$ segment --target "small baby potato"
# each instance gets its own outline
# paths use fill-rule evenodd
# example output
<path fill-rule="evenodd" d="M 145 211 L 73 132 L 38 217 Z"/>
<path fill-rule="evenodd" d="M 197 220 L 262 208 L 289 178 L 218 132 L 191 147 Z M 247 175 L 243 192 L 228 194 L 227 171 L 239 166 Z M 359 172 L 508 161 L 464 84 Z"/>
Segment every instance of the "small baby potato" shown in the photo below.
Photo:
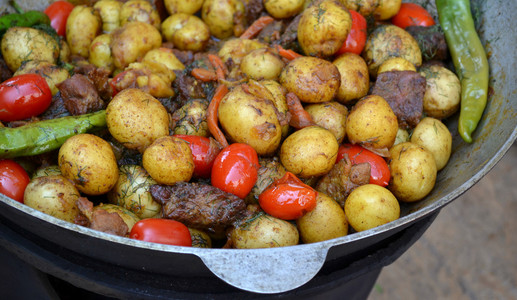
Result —
<path fill-rule="evenodd" d="M 62 175 L 58 165 L 50 165 L 48 166 L 42 166 L 35 170 L 31 178 L 33 179 L 39 177 L 55 175 Z"/>
<path fill-rule="evenodd" d="M 193 99 L 188 102 L 183 106 L 179 109 L 174 112 L 172 116 L 173 126 L 173 134 L 179 134 L 192 135 L 208 137 L 210 136 L 210 132 L 208 128 L 208 124 L 206 119 L 207 111 L 209 103 L 206 99 Z"/>
<path fill-rule="evenodd" d="M 130 0 L 122 4 L 120 11 L 120 25 L 123 26 L 127 23 L 132 22 L 142 22 L 150 24 L 159 30 L 161 21 L 158 13 L 156 9 L 152 6 L 150 2 L 145 0 Z"/>
<path fill-rule="evenodd" d="M 416 72 L 416 69 L 414 65 L 410 62 L 403 58 L 399 57 L 392 57 L 383 62 L 379 67 L 377 74 L 379 74 L 383 72 L 392 71 L 412 71 Z"/>
<path fill-rule="evenodd" d="M 252 51 L 243 58 L 241 63 L 240 68 L 249 78 L 257 80 L 276 80 L 280 74 L 285 65 L 281 58 L 277 55 L 269 48 L 261 48 Z"/>
<path fill-rule="evenodd" d="M 340 86 L 341 80 L 340 72 L 336 66 L 330 62 L 326 60 L 314 57 L 304 56 L 293 60 L 283 69 L 278 80 L 289 92 L 294 92 L 301 102 L 314 103 L 326 102 L 332 100 Z"/>
<path fill-rule="evenodd" d="M 192 245 L 192 247 L 205 248 L 211 248 L 212 246 L 212 240 L 209 234 L 200 230 L 188 227 L 189 230 L 191 235 Z"/>
<path fill-rule="evenodd" d="M 353 10 L 361 14 L 362 16 L 367 17 L 373 14 L 379 5 L 380 0 L 341 0 L 341 1 L 348 9 Z"/>
<path fill-rule="evenodd" d="M 266 214 L 261 213 L 232 230 L 231 234 L 231 238 L 234 248 L 243 249 L 271 248 L 276 247 L 290 246 L 298 244 L 299 240 L 299 233 L 296 226 L 284 220 L 279 219 Z"/>
<path fill-rule="evenodd" d="M 424 95 L 423 106 L 424 112 L 429 116 L 438 119 L 444 119 L 454 114 L 460 108 L 461 92 L 461 84 L 459 79 L 455 73 L 444 67 L 437 65 L 431 65 L 431 66 L 420 69 L 420 74 L 426 78 L 426 90 Z"/>
<path fill-rule="evenodd" d="M 130 232 L 132 228 L 140 219 L 140 218 L 133 213 L 127 209 L 117 205 L 111 204 L 107 204 L 101 203 L 93 208 L 93 211 L 100 210 L 100 209 L 104 210 L 109 213 L 117 213 L 122 219 L 127 226 L 128 228 L 128 232 Z"/>
<path fill-rule="evenodd" d="M 397 14 L 400 9 L 401 4 L 402 0 L 378 0 L 378 4 L 375 9 L 373 13 L 375 20 L 387 20 L 391 18 Z"/>
<path fill-rule="evenodd" d="M 52 175 L 50 176 L 43 176 L 32 179 L 26 187 L 24 195 L 24 204 L 37 210 L 65 221 L 73 223 L 75 218 L 79 215 L 79 210 L 76 203 L 80 196 L 79 192 L 72 182 L 61 175 Z"/>
<path fill-rule="evenodd" d="M 108 129 L 113 137 L 124 146 L 130 149 L 136 149 L 142 153 L 155 139 L 169 134 L 169 116 L 165 107 L 155 98 L 149 94 L 139 89 L 125 89 L 118 93 L 109 103 L 106 109 L 106 120 Z"/>
<path fill-rule="evenodd" d="M 89 62 L 99 68 L 102 68 L 110 72 L 113 72 L 115 68 L 112 54 L 110 45 L 112 41 L 112 36 L 109 34 L 101 34 L 94 39 L 91 44 L 89 50 Z"/>
<path fill-rule="evenodd" d="M 78 190 L 88 195 L 100 195 L 108 192 L 117 182 L 119 175 L 117 162 L 113 151 L 109 143 L 99 137 L 92 134 L 78 134 L 66 140 L 59 150 L 58 159 L 58 164 L 63 176 L 72 181 L 76 186 Z"/>
<path fill-rule="evenodd" d="M 226 41 L 218 51 L 218 56 L 226 63 L 230 59 L 232 59 L 232 62 L 238 65 L 240 64 L 242 60 L 247 54 L 256 49 L 264 48 L 268 46 L 256 40 L 246 39 L 234 38 Z"/>
<path fill-rule="evenodd" d="M 324 175 L 330 171 L 336 162 L 339 145 L 334 135 L 328 130 L 319 126 L 309 126 L 296 131 L 287 137 L 281 146 L 279 157 L 286 170 L 302 178 L 307 178 Z"/>
<path fill-rule="evenodd" d="M 388 187 L 392 193 L 396 196 L 398 200 L 405 202 L 414 202 L 423 199 L 433 188 L 435 184 L 437 172 L 436 163 L 432 154 L 423 147 L 411 142 L 407 142 L 396 145 L 390 149 L 390 158 L 389 165 L 391 172 L 391 179 Z"/>
<path fill-rule="evenodd" d="M 236 14 L 246 14 L 243 2 L 236 0 L 205 0 L 202 6 L 201 15 L 202 19 L 208 26 L 212 35 L 219 39 L 223 39 L 228 38 L 234 35 L 235 17 Z"/>
<path fill-rule="evenodd" d="M 31 60 L 23 63 L 19 68 L 12 76 L 22 75 L 21 74 L 33 73 L 41 75 L 46 81 L 50 88 L 53 96 L 56 95 L 59 90 L 56 85 L 64 81 L 70 77 L 69 72 L 64 68 L 52 63 L 44 61 Z"/>
<path fill-rule="evenodd" d="M 333 133 L 339 143 L 342 142 L 346 134 L 346 120 L 348 113 L 348 109 L 343 105 L 334 101 L 329 102 L 306 105 L 305 109 L 309 114 L 314 122 L 318 125 L 328 130 Z"/>
<path fill-rule="evenodd" d="M 204 49 L 209 41 L 210 37 L 210 29 L 199 17 L 185 13 L 177 13 L 166 18 L 161 26 L 162 33 L 165 39 L 173 43 L 175 47 L 181 50 L 188 50 L 196 52 Z"/>
<path fill-rule="evenodd" d="M 287 91 L 281 84 L 274 80 L 261 80 L 260 83 L 270 91 L 273 96 L 273 102 L 279 113 L 285 117 L 285 120 L 288 120 L 287 116 L 289 109 L 288 109 L 286 97 Z M 285 138 L 288 134 L 290 127 L 288 123 L 282 126 L 282 138 Z"/>
<path fill-rule="evenodd" d="M 66 26 L 66 40 L 69 46 L 72 55 L 78 55 L 88 59 L 90 45 L 95 38 L 102 29 L 102 21 L 98 11 L 92 7 L 88 7 L 84 5 L 76 5 L 73 9 L 67 19 Z"/>
<path fill-rule="evenodd" d="M 132 63 L 140 59 L 150 50 L 156 48 L 161 47 L 162 43 L 162 36 L 158 29 L 148 23 L 140 22 L 130 22 L 112 32 L 112 52 L 113 54 L 115 67 L 122 70 Z"/>
<path fill-rule="evenodd" d="M 368 66 L 370 75 L 375 78 L 377 74 L 379 66 L 388 59 L 394 57 L 400 57 L 405 59 L 411 63 L 416 67 L 419 67 L 422 63 L 422 55 L 417 41 L 405 30 L 397 26 L 389 24 L 391 25 L 378 25 L 370 34 L 367 39 L 363 53 L 363 56 Z"/>
<path fill-rule="evenodd" d="M 372 184 L 367 184 L 358 187 L 350 193 L 345 202 L 344 210 L 349 224 L 358 232 L 374 228 L 381 225 L 397 220 L 400 216 L 400 205 L 395 196 L 387 189 L 378 185 Z"/>
<path fill-rule="evenodd" d="M 369 148 L 374 148 L 379 149 L 386 148 L 390 148 L 393 144 L 397 135 L 398 127 L 398 123 L 397 118 L 390 106 L 385 99 L 377 95 L 370 95 L 360 99 L 350 112 L 347 118 L 346 125 L 346 133 L 348 138 L 351 143 L 357 143 Z"/>
<path fill-rule="evenodd" d="M 117 205 L 126 209 L 141 219 L 155 217 L 159 217 L 161 213 L 161 204 L 153 200 L 149 187 L 157 183 L 146 171 L 144 168 L 138 165 L 122 165 L 119 170 L 119 178 L 113 189 L 110 190 L 107 195 L 110 203 Z"/>
<path fill-rule="evenodd" d="M 175 94 L 172 84 L 177 75 L 164 64 L 148 60 L 144 62 L 137 62 L 131 63 L 117 79 L 114 85 L 118 91 L 128 88 L 137 88 L 157 98 L 164 98 L 173 97 Z"/>
<path fill-rule="evenodd" d="M 97 2 L 93 6 L 99 13 L 100 17 L 102 21 L 102 29 L 104 33 L 110 33 L 114 30 L 120 27 L 120 11 L 123 3 L 117 0 L 101 0 Z"/>
<path fill-rule="evenodd" d="M 336 95 L 338 101 L 344 104 L 348 104 L 367 95 L 370 83 L 370 79 L 366 63 L 362 57 L 354 53 L 344 53 L 334 60 L 333 63 L 338 69 L 341 79 L 341 83 Z"/>
<path fill-rule="evenodd" d="M 426 117 L 420 121 L 413 131 L 410 141 L 423 147 L 431 153 L 435 159 L 436 165 L 438 171 L 445 167 L 451 155 L 452 143 L 452 136 L 447 126 L 437 119 L 429 117 Z"/>
<path fill-rule="evenodd" d="M 256 182 L 249 194 L 246 196 L 245 201 L 249 204 L 258 204 L 258 199 L 261 193 L 271 184 L 276 180 L 281 178 L 285 175 L 286 171 L 282 164 L 279 162 L 278 157 L 275 156 L 271 158 L 259 158 L 260 167 L 258 171 L 258 177 Z"/>
<path fill-rule="evenodd" d="M 48 34 L 40 30 L 27 27 L 10 27 L 4 34 L 1 40 L 1 52 L 6 64 L 11 71 L 14 72 L 21 66 L 22 62 L 30 60 L 45 61 L 53 64 L 57 63 L 60 51 L 59 43 Z"/>
<path fill-rule="evenodd" d="M 169 70 L 176 71 L 174 70 L 182 71 L 186 68 L 181 61 L 177 58 L 172 50 L 172 49 L 161 47 L 157 48 L 151 50 L 146 53 L 142 60 L 144 64 L 148 62 L 160 63 L 166 66 Z"/>
<path fill-rule="evenodd" d="M 299 13 L 304 7 L 305 0 L 264 0 L 263 3 L 264 7 L 268 13 L 276 19 L 280 19 L 287 18 L 291 17 Z"/>
<path fill-rule="evenodd" d="M 339 50 L 345 41 L 351 29 L 352 23 L 352 19 L 348 10 L 339 3 L 329 0 L 324 0 L 317 4 L 310 6 L 303 11 L 299 23 L 297 31 L 298 41 L 304 53 L 309 56 L 314 56 L 323 58 L 331 56 Z"/>
<path fill-rule="evenodd" d="M 143 153 L 142 162 L 143 166 L 150 176 L 160 184 L 172 185 L 177 182 L 188 182 L 192 177 L 194 170 L 194 163 L 192 153 L 188 143 L 185 140 L 171 136 L 163 136 L 155 140 Z"/>
<path fill-rule="evenodd" d="M 298 227 L 301 239 L 305 243 L 313 243 L 327 240 L 344 236 L 348 234 L 348 224 L 344 210 L 341 207 L 338 203 L 328 196 L 322 193 L 317 193 L 317 203 L 315 208 L 300 218 L 296 220 L 297 227 Z"/>
<path fill-rule="evenodd" d="M 171 15 L 178 13 L 184 13 L 188 14 L 193 15 L 200 10 L 203 4 L 204 0 L 191 0 L 187 1 L 183 0 L 164 0 L 164 4 L 166 9 L 170 16 Z"/>

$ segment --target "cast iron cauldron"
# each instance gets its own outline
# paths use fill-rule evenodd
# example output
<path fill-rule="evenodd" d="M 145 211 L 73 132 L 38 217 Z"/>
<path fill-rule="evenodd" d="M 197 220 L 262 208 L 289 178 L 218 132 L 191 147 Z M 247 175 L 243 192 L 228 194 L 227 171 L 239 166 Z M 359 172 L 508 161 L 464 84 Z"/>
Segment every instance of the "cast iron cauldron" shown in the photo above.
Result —
<path fill-rule="evenodd" d="M 448 120 L 447 124 L 453 134 L 452 156 L 446 168 L 439 172 L 435 188 L 425 199 L 416 203 L 402 204 L 402 216 L 398 220 L 370 230 L 319 243 L 280 248 L 247 250 L 227 249 L 204 249 L 180 247 L 148 243 L 110 235 L 65 222 L 39 212 L 0 194 L 0 223 L 50 249 L 54 249 L 57 255 L 70 260 L 88 258 L 100 265 L 105 265 L 115 269 L 137 271 L 144 280 L 147 276 L 172 276 L 178 278 L 198 278 L 204 284 L 203 278 L 217 278 L 230 285 L 246 291 L 268 294 L 290 291 L 303 285 L 313 278 L 322 267 L 327 267 L 337 260 L 352 260 L 363 257 L 366 250 L 378 246 L 421 220 L 432 216 L 472 186 L 491 170 L 507 151 L 517 137 L 517 60 L 513 50 L 517 42 L 517 22 L 512 14 L 517 8 L 517 1 L 492 1 L 472 1 L 472 8 L 479 20 L 480 32 L 488 53 L 491 71 L 490 87 L 492 91 L 488 105 L 471 144 L 464 143 L 457 133 L 456 119 Z M 9 244 L 0 235 L 0 245 L 5 247 Z"/>

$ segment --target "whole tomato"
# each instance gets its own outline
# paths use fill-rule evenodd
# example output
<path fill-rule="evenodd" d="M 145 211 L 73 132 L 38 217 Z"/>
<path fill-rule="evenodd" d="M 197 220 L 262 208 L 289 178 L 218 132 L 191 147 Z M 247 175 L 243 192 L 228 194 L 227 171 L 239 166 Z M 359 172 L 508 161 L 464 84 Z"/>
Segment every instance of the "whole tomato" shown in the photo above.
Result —
<path fill-rule="evenodd" d="M 46 81 L 42 76 L 35 74 L 25 74 L 21 75 L 15 76 L 0 84 L 0 121 L 7 121 L 7 122 L 26 119 L 43 113 L 50 105 L 52 98 L 52 93 Z"/>
<path fill-rule="evenodd" d="M 306 213 L 312 210 L 316 205 L 316 200 L 317 192 L 309 186 L 305 184 L 293 174 L 287 171 L 284 176 L 274 182 L 259 195 L 259 204 L 264 211 L 274 217 L 285 220 L 294 220 L 300 218 Z"/>
<path fill-rule="evenodd" d="M 211 139 L 205 137 L 192 135 L 173 135 L 188 142 L 193 155 L 195 168 L 194 171 L 194 176 L 204 178 L 208 178 L 211 176 L 211 172 L 212 168 L 215 158 L 220 151 L 220 150 L 215 141 Z"/>
<path fill-rule="evenodd" d="M 30 180 L 30 179 L 25 169 L 16 162 L 8 159 L 0 160 L 0 193 L 5 195 L 10 198 L 22 203 L 24 203 L 24 192 Z"/>
<path fill-rule="evenodd" d="M 336 54 L 338 55 L 349 52 L 354 53 L 359 55 L 363 50 L 366 42 L 367 36 L 367 22 L 365 18 L 359 13 L 353 10 L 349 10 L 352 18 L 352 27 L 349 33 L 345 42 L 337 52 Z"/>
<path fill-rule="evenodd" d="M 66 34 L 66 24 L 68 17 L 73 9 L 74 5 L 67 1 L 60 1 L 62 0 L 51 3 L 43 12 L 50 18 L 51 23 L 51 27 L 56 30 L 57 34 L 64 37 Z"/>
<path fill-rule="evenodd" d="M 371 168 L 370 183 L 379 185 L 384 187 L 388 185 L 391 175 L 389 167 L 385 159 L 382 157 L 358 145 L 352 144 L 344 144 L 339 146 L 337 160 L 338 163 L 343 157 L 346 152 L 352 164 L 369 163 Z"/>
<path fill-rule="evenodd" d="M 426 9 L 419 5 L 414 3 L 402 3 L 399 11 L 396 15 L 392 17 L 391 22 L 395 25 L 404 29 L 409 26 L 432 26 L 436 24 L 430 13 Z"/>
<path fill-rule="evenodd" d="M 130 234 L 130 238 L 149 242 L 172 245 L 183 246 L 192 246 L 192 242 L 190 232 L 187 226 L 177 221 L 169 219 L 151 218 L 139 220 L 132 228 Z"/>
<path fill-rule="evenodd" d="M 241 143 L 234 143 L 224 148 L 216 157 L 212 168 L 211 177 L 211 181 L 212 185 L 222 190 L 233 194 L 241 198 L 243 198 L 247 196 L 257 181 L 259 165 L 257 152 L 251 146 Z"/>

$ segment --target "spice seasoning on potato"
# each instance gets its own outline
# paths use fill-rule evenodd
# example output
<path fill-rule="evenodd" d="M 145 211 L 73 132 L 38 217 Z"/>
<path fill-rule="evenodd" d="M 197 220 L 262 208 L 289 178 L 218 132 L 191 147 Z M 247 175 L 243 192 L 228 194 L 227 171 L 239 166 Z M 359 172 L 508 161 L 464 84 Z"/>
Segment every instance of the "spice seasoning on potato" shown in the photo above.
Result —
<path fill-rule="evenodd" d="M 318 125 L 328 130 L 333 133 L 339 144 L 343 141 L 346 135 L 346 120 L 348 113 L 348 109 L 343 105 L 339 103 L 334 101 L 319 103 L 307 105 L 305 109 L 309 114 L 314 122 Z"/>
<path fill-rule="evenodd" d="M 339 88 L 336 94 L 336 99 L 343 104 L 350 104 L 359 99 L 367 95 L 370 85 L 370 79 L 366 63 L 362 57 L 353 53 L 344 53 L 336 58 L 333 63 L 337 68 L 339 72 L 341 81 Z"/>
<path fill-rule="evenodd" d="M 88 7 L 84 5 L 79 5 L 74 7 L 67 19 L 66 30 L 66 39 L 72 55 L 79 55 L 85 58 L 88 58 L 90 45 L 102 28 L 100 13 L 92 7 Z"/>

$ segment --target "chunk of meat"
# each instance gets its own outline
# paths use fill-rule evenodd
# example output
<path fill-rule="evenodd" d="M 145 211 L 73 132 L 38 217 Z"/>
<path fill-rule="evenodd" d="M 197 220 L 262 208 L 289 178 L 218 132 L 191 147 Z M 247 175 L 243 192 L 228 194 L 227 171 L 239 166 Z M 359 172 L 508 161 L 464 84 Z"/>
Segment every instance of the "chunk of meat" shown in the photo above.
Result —
<path fill-rule="evenodd" d="M 378 75 L 371 94 L 383 97 L 389 104 L 396 116 L 400 127 L 405 128 L 414 128 L 419 122 L 422 117 L 423 109 L 423 99 L 426 87 L 426 81 L 425 77 L 414 71 L 389 71 L 378 74 Z"/>
<path fill-rule="evenodd" d="M 246 211 L 246 205 L 244 201 L 235 195 L 228 193 L 210 185 L 201 183 L 187 183 L 181 182 L 171 186 L 163 185 L 154 185 L 149 189 L 154 200 L 162 204 L 163 217 L 173 219 L 182 223 L 190 227 L 205 230 L 214 233 L 224 233 L 225 230 L 239 220 L 245 217 Z"/>
<path fill-rule="evenodd" d="M 58 88 L 64 101 L 65 108 L 73 115 L 78 115 L 95 112 L 104 108 L 105 104 L 103 100 L 100 97 L 93 83 L 86 75 L 76 74 L 59 84 Z"/>
<path fill-rule="evenodd" d="M 444 34 L 441 29 L 439 25 L 433 26 L 409 26 L 405 29 L 409 34 L 413 36 L 419 45 L 422 52 L 422 56 L 425 61 L 431 60 L 435 60 L 444 61 L 448 59 L 448 49 Z"/>
<path fill-rule="evenodd" d="M 92 202 L 84 197 L 79 197 L 76 203 L 81 213 L 74 219 L 74 223 L 83 226 L 99 231 L 120 236 L 127 236 L 129 233 L 129 229 L 127 225 L 119 214 L 115 212 L 110 213 L 103 209 L 95 209 Z"/>

